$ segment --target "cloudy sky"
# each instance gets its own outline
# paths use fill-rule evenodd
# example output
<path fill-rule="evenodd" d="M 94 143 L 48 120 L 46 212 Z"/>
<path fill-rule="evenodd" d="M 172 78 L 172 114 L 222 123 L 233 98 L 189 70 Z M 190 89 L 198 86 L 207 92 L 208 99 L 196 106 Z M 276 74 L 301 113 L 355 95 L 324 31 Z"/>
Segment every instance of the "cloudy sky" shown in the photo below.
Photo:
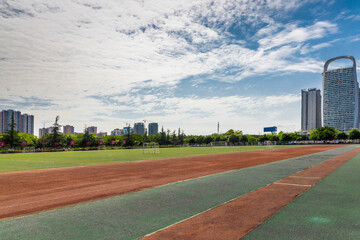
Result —
<path fill-rule="evenodd" d="M 220 122 L 220 132 L 233 129 L 255 134 L 262 133 L 264 126 L 275 126 L 284 131 L 295 131 L 300 129 L 300 90 L 310 88 L 321 88 L 322 82 L 321 74 L 325 60 L 342 55 L 353 55 L 360 67 L 360 1 L 348 0 L 137 0 L 64 0 L 58 1 L 0 0 L 0 109 L 15 109 L 35 116 L 35 132 L 44 125 L 49 126 L 53 123 L 56 115 L 60 115 L 60 123 L 74 125 L 77 132 L 82 132 L 85 126 L 96 125 L 99 131 L 107 131 L 143 120 L 157 122 L 166 129 L 174 130 L 180 127 L 188 134 L 210 134 L 217 131 L 217 122 Z M 345 61 L 333 64 L 351 64 Z"/>

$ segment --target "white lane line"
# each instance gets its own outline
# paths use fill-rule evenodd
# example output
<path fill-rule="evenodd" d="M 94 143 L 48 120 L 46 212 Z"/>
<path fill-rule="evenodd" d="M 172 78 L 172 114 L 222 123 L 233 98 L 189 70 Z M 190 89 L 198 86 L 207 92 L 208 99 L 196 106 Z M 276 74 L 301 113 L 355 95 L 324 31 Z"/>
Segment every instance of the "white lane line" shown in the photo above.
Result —
<path fill-rule="evenodd" d="M 286 183 L 275 182 L 272 184 L 286 185 L 299 186 L 308 187 L 312 187 L 312 185 L 306 185 L 300 184 Z"/>
<path fill-rule="evenodd" d="M 288 177 L 297 178 L 302 178 L 317 179 L 322 179 L 322 177 L 318 177 L 304 176 L 290 176 Z"/>
<path fill-rule="evenodd" d="M 178 224 L 195 217 L 199 215 L 212 210 L 213 209 L 221 206 L 237 199 L 247 194 L 252 193 L 250 192 L 236 197 L 225 202 L 210 208 L 196 214 L 187 218 L 181 220 L 163 228 L 159 229 L 155 231 L 145 235 L 146 236 L 140 237 L 143 238 L 147 237 L 149 236 L 166 229 Z M 259 189 L 254 190 L 255 191 Z M 268 185 L 264 186 L 265 187 Z"/>

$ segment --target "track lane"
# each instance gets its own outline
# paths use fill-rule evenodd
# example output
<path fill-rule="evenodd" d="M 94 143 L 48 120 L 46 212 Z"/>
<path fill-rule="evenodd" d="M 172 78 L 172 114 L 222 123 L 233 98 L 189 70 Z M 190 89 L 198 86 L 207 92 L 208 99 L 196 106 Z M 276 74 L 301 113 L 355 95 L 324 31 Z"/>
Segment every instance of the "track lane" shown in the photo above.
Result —
<path fill-rule="evenodd" d="M 170 239 L 174 240 L 191 239 L 232 239 L 236 240 L 242 238 L 266 220 L 291 202 L 301 194 L 309 189 L 343 164 L 354 157 L 360 152 L 360 147 L 349 152 L 333 158 L 295 174 L 277 181 L 271 184 L 233 200 L 203 213 L 142 238 L 140 240 L 149 240 Z"/>
<path fill-rule="evenodd" d="M 0 173 L 0 219 L 22 215 L 87 201 L 109 197 L 154 187 L 170 183 L 209 175 L 268 163 L 290 158 L 342 147 L 338 145 L 317 145 L 292 148 L 221 154 L 169 159 L 149 160 L 145 161 L 85 166 L 18 172 Z"/>

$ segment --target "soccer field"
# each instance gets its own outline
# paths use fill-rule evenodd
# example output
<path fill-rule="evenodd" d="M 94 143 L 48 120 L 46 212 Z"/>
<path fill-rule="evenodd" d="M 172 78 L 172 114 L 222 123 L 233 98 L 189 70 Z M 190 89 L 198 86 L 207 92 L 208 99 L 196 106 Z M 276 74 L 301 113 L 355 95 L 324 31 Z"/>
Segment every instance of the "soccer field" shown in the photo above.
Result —
<path fill-rule="evenodd" d="M 236 152 L 262 150 L 269 149 L 269 146 L 240 146 L 238 147 L 199 147 L 177 148 L 161 148 L 159 154 L 143 154 L 143 149 L 110 150 L 96 151 L 63 152 L 37 153 L 11 154 L 0 154 L 0 172 L 7 172 L 28 170 L 65 167 L 98 164 L 121 162 L 155 159 L 192 156 L 211 154 L 227 153 Z M 273 146 L 270 148 L 277 148 L 292 147 L 294 146 Z"/>

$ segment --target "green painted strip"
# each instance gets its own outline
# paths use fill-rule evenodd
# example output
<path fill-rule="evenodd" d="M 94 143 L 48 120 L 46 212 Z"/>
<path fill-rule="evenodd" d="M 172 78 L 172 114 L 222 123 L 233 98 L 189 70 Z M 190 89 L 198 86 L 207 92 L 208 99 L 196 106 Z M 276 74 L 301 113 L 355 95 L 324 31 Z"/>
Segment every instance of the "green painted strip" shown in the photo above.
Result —
<path fill-rule="evenodd" d="M 222 204 L 229 200 L 242 195 L 309 167 L 354 149 L 352 146 L 344 148 L 336 149 L 324 152 L 290 159 L 259 166 L 233 171 L 166 185 L 142 191 L 106 199 L 72 206 L 19 218 L 9 219 L 0 221 L 0 233 L 1 239 L 86 239 L 136 239 L 150 233 L 192 216 L 198 213 Z"/>
<path fill-rule="evenodd" d="M 360 183 L 360 153 L 336 170 L 323 180 L 284 208 L 242 239 L 248 240 L 253 239 L 259 240 L 263 239 L 265 240 L 269 239 L 286 240 L 290 239 L 299 240 L 317 239 L 336 240 L 340 239 L 349 240 L 360 239 L 360 205 L 359 207 L 360 193 L 359 189 Z"/>

